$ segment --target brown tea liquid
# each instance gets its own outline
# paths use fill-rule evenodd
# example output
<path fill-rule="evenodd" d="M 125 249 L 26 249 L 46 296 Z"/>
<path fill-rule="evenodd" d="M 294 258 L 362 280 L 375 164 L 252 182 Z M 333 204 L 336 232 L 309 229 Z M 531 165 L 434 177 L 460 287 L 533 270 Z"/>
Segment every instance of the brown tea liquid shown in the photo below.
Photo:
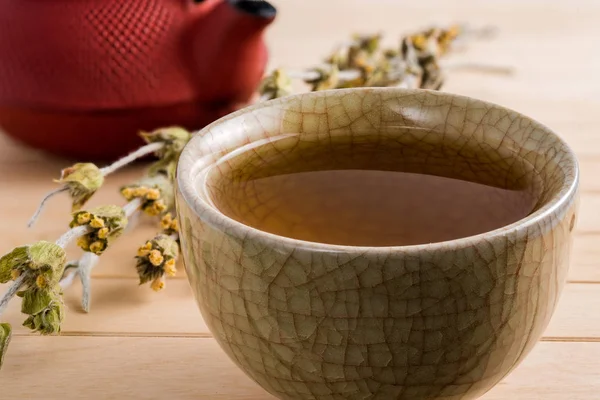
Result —
<path fill-rule="evenodd" d="M 394 246 L 432 243 L 470 236 L 499 228 L 523 218 L 533 211 L 536 201 L 536 185 L 531 167 L 502 154 L 481 154 L 481 150 L 465 146 L 455 151 L 450 148 L 425 146 L 419 143 L 401 143 L 380 138 L 344 139 L 343 135 L 325 143 L 318 140 L 303 140 L 297 137 L 289 137 L 250 148 L 217 164 L 209 174 L 206 189 L 215 206 L 224 214 L 246 225 L 281 236 L 320 243 L 361 246 Z"/>

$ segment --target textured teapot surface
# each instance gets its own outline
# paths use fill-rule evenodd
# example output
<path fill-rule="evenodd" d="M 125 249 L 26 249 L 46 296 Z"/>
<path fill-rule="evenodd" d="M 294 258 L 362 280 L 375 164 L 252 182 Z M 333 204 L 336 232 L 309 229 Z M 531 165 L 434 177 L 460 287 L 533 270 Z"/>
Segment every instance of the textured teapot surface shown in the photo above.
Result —
<path fill-rule="evenodd" d="M 276 10 L 265 1 L 262 8 L 243 0 L 207 0 L 202 2 L 189 0 L 44 0 L 5 0 L 0 5 L 0 126 L 14 137 L 34 146 L 48 149 L 48 138 L 41 140 L 34 135 L 44 135 L 43 125 L 49 126 L 46 135 L 53 135 L 60 130 L 60 142 L 86 134 L 102 121 L 98 121 L 98 112 L 108 113 L 113 119 L 118 112 L 118 119 L 102 126 L 131 136 L 120 145 L 118 135 L 110 137 L 117 150 L 94 155 L 101 158 L 110 157 L 131 150 L 138 130 L 174 124 L 187 125 L 192 129 L 196 129 L 227 112 L 236 104 L 248 101 L 259 82 L 266 64 L 266 49 L 262 40 L 262 31 L 273 19 Z M 209 85 L 221 84 L 221 93 L 204 89 Z M 82 158 L 87 155 L 86 150 L 65 152 Z M 36 134 L 29 132 L 33 120 L 39 121 Z M 240 66 L 222 71 L 220 65 L 225 63 Z M 152 119 L 140 114 L 140 108 L 154 114 Z M 77 113 L 78 121 L 65 121 Z M 139 123 L 129 121 L 128 111 Z M 94 121 L 84 121 L 94 112 Z M 50 151 L 61 153 L 64 146 Z M 80 128 L 81 132 L 63 132 Z M 228 87 L 228 82 L 234 83 L 236 87 Z"/>

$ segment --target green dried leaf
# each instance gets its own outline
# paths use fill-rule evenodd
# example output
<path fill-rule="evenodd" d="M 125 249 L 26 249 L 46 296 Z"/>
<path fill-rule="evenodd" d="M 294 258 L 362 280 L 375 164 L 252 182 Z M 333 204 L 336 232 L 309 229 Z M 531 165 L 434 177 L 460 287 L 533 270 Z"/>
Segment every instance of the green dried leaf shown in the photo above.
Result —
<path fill-rule="evenodd" d="M 43 335 L 47 335 L 60 333 L 61 329 L 61 325 L 64 316 L 62 304 L 59 303 L 54 305 L 40 314 L 41 318 L 41 323 L 37 330 Z"/>
<path fill-rule="evenodd" d="M 27 318 L 22 325 L 27 328 L 31 330 L 36 331 L 36 326 L 34 322 L 34 316 L 31 316 Z"/>
<path fill-rule="evenodd" d="M 21 313 L 28 315 L 35 315 L 40 313 L 44 310 L 48 308 L 54 302 L 59 300 L 58 295 L 52 292 L 51 290 L 35 288 L 31 288 L 23 292 L 23 298 L 21 308 Z"/>
<path fill-rule="evenodd" d="M 7 351 L 12 335 L 12 329 L 10 324 L 4 323 L 0 323 L 0 370 L 3 364 L 4 358 Z"/>
<path fill-rule="evenodd" d="M 104 176 L 98 167 L 92 163 L 77 163 L 70 167 L 62 170 L 61 178 L 55 182 L 64 184 L 68 189 L 73 201 L 72 206 L 73 211 L 79 210 L 94 194 L 104 183 Z"/>
<path fill-rule="evenodd" d="M 28 246 L 22 246 L 14 249 L 9 253 L 0 258 L 0 283 L 6 283 L 12 279 L 12 270 L 22 266 L 28 262 Z"/>
<path fill-rule="evenodd" d="M 47 308 L 38 314 L 29 317 L 24 321 L 23 326 L 28 328 L 35 332 L 39 332 L 43 335 L 48 335 L 58 333 L 61 331 L 61 324 L 64 318 L 64 312 L 62 303 L 54 303 L 48 308 Z"/>
<path fill-rule="evenodd" d="M 29 263 L 29 268 L 33 270 L 38 270 L 51 271 L 52 280 L 58 282 L 58 281 L 62 275 L 66 260 L 66 254 L 65 250 L 53 242 L 40 241 L 28 247 Z"/>
<path fill-rule="evenodd" d="M 174 181 L 176 173 L 177 164 L 177 160 L 164 159 L 160 159 L 151 165 L 148 171 L 148 176 L 163 175 L 167 177 L 172 181 Z"/>
<path fill-rule="evenodd" d="M 151 132 L 141 132 L 140 134 L 147 143 L 151 143 L 160 142 L 164 143 L 164 147 L 155 153 L 163 160 L 170 161 L 176 161 L 184 147 L 191 138 L 191 133 L 182 127 L 172 126 L 174 127 L 167 127 L 158 129 Z"/>
<path fill-rule="evenodd" d="M 153 248 L 158 249 L 162 253 L 166 260 L 179 257 L 179 246 L 176 240 L 170 236 L 161 234 L 155 237 L 153 241 L 154 243 Z"/>

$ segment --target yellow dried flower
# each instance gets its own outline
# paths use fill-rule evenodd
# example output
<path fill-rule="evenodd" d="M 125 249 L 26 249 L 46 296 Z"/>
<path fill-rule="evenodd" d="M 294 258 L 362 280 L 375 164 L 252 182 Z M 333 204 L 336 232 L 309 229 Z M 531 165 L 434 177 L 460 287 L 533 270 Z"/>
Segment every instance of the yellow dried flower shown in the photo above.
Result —
<path fill-rule="evenodd" d="M 125 197 L 126 200 L 131 200 L 134 196 L 134 192 L 130 187 L 126 187 L 121 190 L 121 194 Z"/>
<path fill-rule="evenodd" d="M 95 254 L 101 254 L 102 252 L 105 248 L 105 243 L 101 241 L 96 241 L 89 246 L 89 251 Z"/>
<path fill-rule="evenodd" d="M 139 248 L 137 254 L 138 257 L 143 257 L 149 254 L 152 249 L 152 243 L 148 241 L 145 245 Z"/>
<path fill-rule="evenodd" d="M 176 219 L 172 221 L 171 226 L 170 228 L 174 231 L 177 232 L 179 231 L 178 220 Z"/>
<path fill-rule="evenodd" d="M 176 267 L 176 263 L 175 259 L 171 259 L 164 263 L 163 269 L 168 276 L 173 277 L 175 276 L 177 271 Z"/>
<path fill-rule="evenodd" d="M 173 221 L 172 217 L 170 213 L 167 213 L 161 220 L 160 225 L 161 223 L 161 228 L 164 230 L 170 229 Z"/>
<path fill-rule="evenodd" d="M 142 197 L 146 194 L 148 189 L 143 187 L 137 187 L 139 188 L 135 188 L 131 191 L 133 191 L 133 196 L 136 197 Z"/>
<path fill-rule="evenodd" d="M 91 217 L 90 213 L 86 212 L 84 212 L 77 215 L 77 222 L 79 225 L 83 225 L 88 223 L 90 221 Z"/>
<path fill-rule="evenodd" d="M 148 258 L 152 265 L 156 266 L 160 266 L 163 262 L 164 258 L 160 251 L 155 249 L 156 250 L 151 250 L 149 255 Z"/>
<path fill-rule="evenodd" d="M 107 238 L 109 233 L 109 229 L 106 227 L 102 228 L 97 232 L 97 235 L 99 239 L 105 239 Z"/>
<path fill-rule="evenodd" d="M 148 190 L 145 196 L 148 200 L 158 200 L 160 197 L 160 192 L 158 189 L 154 189 L 149 189 Z"/>
<path fill-rule="evenodd" d="M 96 216 L 95 215 L 91 221 L 90 221 L 89 225 L 93 228 L 98 229 L 104 227 L 105 223 L 104 220 Z"/>
<path fill-rule="evenodd" d="M 36 286 L 41 289 L 46 287 L 47 286 L 47 282 L 46 278 L 42 275 L 38 275 L 36 279 Z"/>
<path fill-rule="evenodd" d="M 161 200 L 159 200 L 154 203 L 154 207 L 158 212 L 159 214 L 165 211 L 167 207 L 166 207 L 165 203 Z"/>
<path fill-rule="evenodd" d="M 88 235 L 85 235 L 79 238 L 78 237 L 77 244 L 78 246 L 85 251 L 89 251 L 90 247 L 89 248 L 90 244 Z"/>
<path fill-rule="evenodd" d="M 18 269 L 13 269 L 11 272 L 11 276 L 12 280 L 15 280 L 21 275 L 21 271 L 17 270 Z"/>
<path fill-rule="evenodd" d="M 421 51 L 425 50 L 427 45 L 427 39 L 424 34 L 413 35 L 412 40 L 413 45 L 417 50 Z"/>
<path fill-rule="evenodd" d="M 148 206 L 149 207 L 144 208 L 144 212 L 151 216 L 157 216 L 167 209 L 167 208 L 163 201 L 162 200 L 158 200 L 153 202 Z"/>
<path fill-rule="evenodd" d="M 158 292 L 165 288 L 165 283 L 162 277 L 156 279 L 152 282 L 151 287 L 154 291 Z"/>

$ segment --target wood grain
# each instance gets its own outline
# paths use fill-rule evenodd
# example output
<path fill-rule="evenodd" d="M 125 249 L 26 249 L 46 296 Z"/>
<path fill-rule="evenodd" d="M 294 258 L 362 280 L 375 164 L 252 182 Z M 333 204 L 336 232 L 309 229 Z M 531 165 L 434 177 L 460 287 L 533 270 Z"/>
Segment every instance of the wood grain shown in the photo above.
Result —
<path fill-rule="evenodd" d="M 129 399 L 144 400 L 168 398 L 182 400 L 210 399 L 221 400 L 271 400 L 275 399 L 246 376 L 227 358 L 212 338 L 164 338 L 16 337 L 12 345 L 1 378 L 3 394 L 8 393 L 12 398 L 58 400 L 68 398 L 87 399 Z M 484 396 L 481 400 L 588 400 L 595 399 L 600 388 L 600 379 L 597 373 L 597 360 L 600 356 L 600 343 L 546 342 L 537 345 L 527 359 L 501 383 Z M 30 360 L 35 360 L 36 372 L 32 373 Z"/>

